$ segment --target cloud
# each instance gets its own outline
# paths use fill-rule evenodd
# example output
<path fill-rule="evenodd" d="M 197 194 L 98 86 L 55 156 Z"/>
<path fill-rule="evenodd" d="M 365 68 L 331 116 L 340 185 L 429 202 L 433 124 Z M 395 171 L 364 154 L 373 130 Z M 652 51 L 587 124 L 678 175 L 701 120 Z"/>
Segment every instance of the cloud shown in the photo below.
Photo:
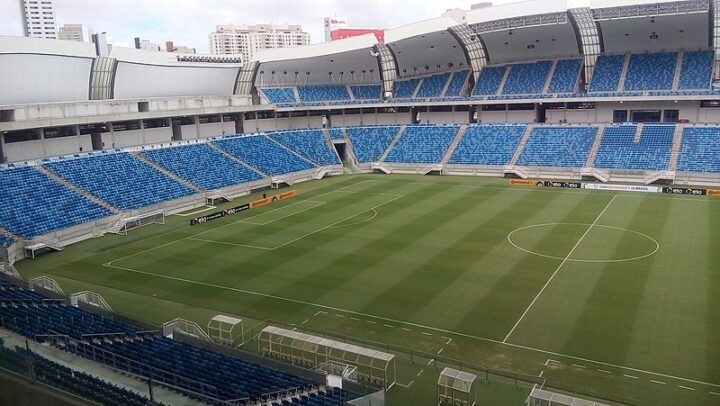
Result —
<path fill-rule="evenodd" d="M 172 39 L 177 45 L 184 45 L 197 48 L 199 52 L 208 52 L 208 35 L 219 24 L 243 24 L 282 23 L 301 24 L 305 30 L 311 33 L 313 43 L 324 41 L 323 18 L 329 16 L 342 16 L 348 18 L 350 26 L 365 27 L 392 28 L 414 22 L 437 17 L 448 8 L 468 8 L 478 0 L 424 0 L 402 1 L 371 0 L 144 0 L 54 0 L 58 25 L 69 23 L 82 23 L 86 31 L 90 28 L 97 32 L 107 31 L 110 43 L 131 44 L 136 36 L 160 44 Z M 21 35 L 20 11 L 17 0 L 2 0 L 0 4 L 0 35 Z M 493 3 L 507 3 L 509 0 L 500 0 Z"/>
<path fill-rule="evenodd" d="M 137 36 L 160 44 L 172 39 L 176 44 L 192 46 L 203 52 L 208 50 L 208 35 L 219 24 L 243 24 L 282 23 L 301 24 L 305 30 L 311 33 L 313 43 L 324 40 L 323 18 L 329 16 L 343 16 L 348 18 L 351 26 L 391 28 L 412 22 L 439 16 L 445 9 L 455 7 L 469 8 L 471 1 L 452 0 L 440 2 L 433 0 L 399 1 L 369 0 L 214 0 L 54 0 L 58 26 L 67 23 L 81 23 L 87 29 L 107 32 L 111 43 L 132 43 L 132 39 Z M 0 1 L 0 35 L 21 35 L 20 13 L 17 0 Z"/>

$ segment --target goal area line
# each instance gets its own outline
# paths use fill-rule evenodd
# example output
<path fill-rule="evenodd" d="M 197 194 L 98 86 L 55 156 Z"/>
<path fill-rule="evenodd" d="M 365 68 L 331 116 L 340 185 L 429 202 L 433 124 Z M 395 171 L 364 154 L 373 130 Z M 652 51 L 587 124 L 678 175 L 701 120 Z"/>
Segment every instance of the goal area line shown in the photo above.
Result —
<path fill-rule="evenodd" d="M 680 381 L 720 389 L 720 384 L 713 383 L 657 372 L 610 363 L 577 356 L 569 355 L 494 339 L 469 334 L 420 324 L 346 309 L 269 294 L 194 280 L 149 272 L 108 264 L 103 264 L 104 267 L 118 271 L 128 272 L 138 274 L 201 286 L 287 302 L 337 312 L 388 322 L 425 329 L 436 332 L 494 344 L 563 358 L 571 360 L 585 362 L 602 366 Z"/>

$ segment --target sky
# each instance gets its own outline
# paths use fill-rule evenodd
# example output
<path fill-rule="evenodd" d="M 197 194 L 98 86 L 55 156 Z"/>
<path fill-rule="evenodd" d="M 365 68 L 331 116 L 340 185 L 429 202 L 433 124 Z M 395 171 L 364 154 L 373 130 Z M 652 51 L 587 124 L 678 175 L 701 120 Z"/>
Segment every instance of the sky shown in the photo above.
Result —
<path fill-rule="evenodd" d="M 300 24 L 309 32 L 313 43 L 322 42 L 324 38 L 323 18 L 329 16 L 345 16 L 352 27 L 394 28 L 409 23 L 439 17 L 448 8 L 460 8 L 469 9 L 471 4 L 481 0 L 414 0 L 410 1 L 394 0 L 291 0 L 54 0 L 58 27 L 66 23 L 81 23 L 86 33 L 90 27 L 96 32 L 108 32 L 108 42 L 121 46 L 131 47 L 135 36 L 163 46 L 165 41 L 172 40 L 177 45 L 195 47 L 201 53 L 208 52 L 208 35 L 219 24 L 238 24 L 283 23 Z M 0 35 L 22 35 L 19 0 L 0 0 Z M 508 3 L 513 0 L 494 0 L 494 4 Z"/>

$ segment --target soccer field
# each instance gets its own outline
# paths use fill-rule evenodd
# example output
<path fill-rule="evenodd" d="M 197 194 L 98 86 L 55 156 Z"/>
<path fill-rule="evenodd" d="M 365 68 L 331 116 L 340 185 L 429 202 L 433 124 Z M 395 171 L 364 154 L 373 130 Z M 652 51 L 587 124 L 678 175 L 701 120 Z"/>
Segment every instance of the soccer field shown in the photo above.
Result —
<path fill-rule="evenodd" d="M 705 405 L 720 403 L 720 199 L 575 190 L 511 187 L 502 179 L 360 175 L 339 177 L 297 185 L 297 197 L 191 228 L 188 217 L 171 216 L 166 223 L 131 231 L 128 237 L 110 236 L 67 247 L 63 252 L 16 264 L 25 278 L 49 274 L 69 293 L 86 289 L 101 293 L 116 311 L 157 324 L 181 316 L 204 324 L 218 312 L 243 317 L 247 326 L 269 319 L 452 358 L 477 366 L 512 371 L 546 379 L 551 386 L 602 399 L 608 403 Z M 434 405 L 437 371 L 431 363 L 401 363 L 397 384 L 388 394 L 391 404 Z M 479 404 L 514 404 L 528 393 L 519 390 L 502 400 L 482 401 L 487 385 L 479 383 Z"/>

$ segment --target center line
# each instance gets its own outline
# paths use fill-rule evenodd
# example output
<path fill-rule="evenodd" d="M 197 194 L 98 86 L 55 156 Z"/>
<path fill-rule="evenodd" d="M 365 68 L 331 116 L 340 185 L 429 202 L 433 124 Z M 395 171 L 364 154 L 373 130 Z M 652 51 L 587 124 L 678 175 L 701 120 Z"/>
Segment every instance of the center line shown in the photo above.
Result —
<path fill-rule="evenodd" d="M 527 314 L 557 274 L 568 261 L 572 255 L 599 220 L 612 204 L 618 195 L 614 195 L 612 199 L 608 203 L 581 237 L 560 264 L 532 301 L 528 306 L 504 339 L 502 343 L 506 343 L 517 327 Z"/>

